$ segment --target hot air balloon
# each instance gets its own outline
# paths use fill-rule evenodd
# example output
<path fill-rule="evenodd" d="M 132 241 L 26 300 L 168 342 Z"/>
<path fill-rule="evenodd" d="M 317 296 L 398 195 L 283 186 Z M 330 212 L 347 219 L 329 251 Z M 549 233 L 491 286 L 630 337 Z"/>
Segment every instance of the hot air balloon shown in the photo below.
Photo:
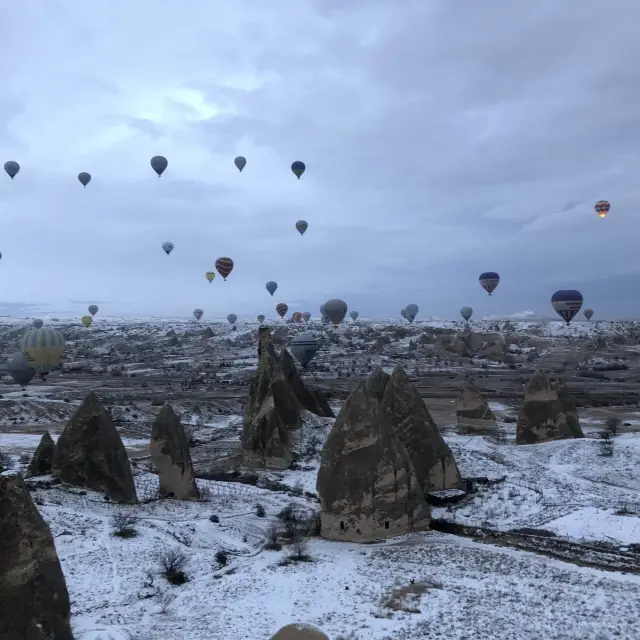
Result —
<path fill-rule="evenodd" d="M 304 235 L 308 227 L 308 223 L 304 220 L 300 220 L 296 222 L 296 228 L 301 235 Z"/>
<path fill-rule="evenodd" d="M 325 313 L 333 325 L 337 327 L 342 321 L 346 315 L 348 308 L 345 301 L 338 299 L 331 299 L 324 304 Z"/>
<path fill-rule="evenodd" d="M 43 320 L 41 319 L 34 319 L 32 325 L 33 323 L 33 327 L 37 329 L 41 328 L 43 325 Z"/>
<path fill-rule="evenodd" d="M 13 161 L 7 161 L 4 165 L 4 169 L 11 179 L 12 179 L 17 175 L 20 170 L 20 166 L 17 162 Z"/>
<path fill-rule="evenodd" d="M 357 311 L 351 311 L 350 313 L 350 317 L 354 323 L 357 319 L 359 315 L 359 312 Z"/>
<path fill-rule="evenodd" d="M 292 314 L 292 318 L 293 322 L 297 323 L 301 323 L 303 320 L 302 313 L 298 311 L 297 311 Z"/>
<path fill-rule="evenodd" d="M 291 166 L 291 169 L 294 174 L 299 180 L 307 168 L 304 162 L 298 161 L 294 161 Z"/>
<path fill-rule="evenodd" d="M 94 316 L 96 315 L 99 309 L 97 305 L 93 304 L 91 305 L 89 305 L 88 310 L 91 315 Z"/>
<path fill-rule="evenodd" d="M 90 174 L 86 172 L 82 172 L 78 174 L 78 179 L 83 186 L 84 187 L 88 186 L 87 185 L 91 180 L 91 174 Z"/>
<path fill-rule="evenodd" d="M 205 273 L 206 280 L 207 279 L 210 283 L 214 280 L 215 276 L 215 272 L 209 271 Z"/>
<path fill-rule="evenodd" d="M 234 263 L 232 259 L 227 257 L 222 257 L 217 259 L 215 263 L 215 267 L 218 272 L 222 277 L 225 282 L 226 279 L 232 271 L 234 266 Z"/>
<path fill-rule="evenodd" d="M 44 380 L 52 368 L 56 366 L 64 352 L 65 345 L 65 341 L 61 333 L 55 329 L 47 328 L 34 329 L 29 330 L 22 338 L 20 344 L 21 351 L 25 358 L 40 376 Z"/>
<path fill-rule="evenodd" d="M 198 321 L 202 318 L 203 314 L 203 310 L 198 308 L 196 309 L 194 309 L 193 314 L 197 321 Z"/>
<path fill-rule="evenodd" d="M 588 319 L 586 320 L 590 321 L 594 313 L 594 311 L 593 310 L 589 308 L 584 311 L 584 316 Z"/>
<path fill-rule="evenodd" d="M 27 361 L 21 352 L 16 352 L 9 356 L 7 363 L 7 370 L 8 372 L 16 383 L 23 387 L 27 386 L 36 374 L 35 369 Z"/>
<path fill-rule="evenodd" d="M 324 324 L 330 324 L 331 322 L 328 316 L 323 314 L 321 317 L 321 323 Z"/>
<path fill-rule="evenodd" d="M 413 322 L 419 311 L 418 305 L 414 304 L 410 304 L 405 307 L 406 319 L 411 323 Z"/>
<path fill-rule="evenodd" d="M 318 350 L 318 341 L 312 333 L 305 333 L 297 336 L 290 341 L 289 348 L 294 356 L 303 367 L 305 367 L 312 361 Z"/>
<path fill-rule="evenodd" d="M 323 304 L 320 306 L 320 310 L 321 316 L 325 316 L 326 315 L 325 310 L 325 304 Z"/>
<path fill-rule="evenodd" d="M 242 156 L 239 156 L 234 159 L 234 163 L 240 172 L 243 170 L 247 163 L 246 158 Z"/>
<path fill-rule="evenodd" d="M 608 213 L 610 209 L 610 204 L 607 200 L 602 200 L 595 203 L 595 210 L 598 215 L 603 219 L 605 218 Z"/>
<path fill-rule="evenodd" d="M 499 283 L 500 279 L 499 275 L 494 272 L 483 272 L 479 277 L 479 281 L 481 286 L 487 291 L 490 296 L 492 293 L 497 287 Z"/>
<path fill-rule="evenodd" d="M 407 319 L 407 315 L 406 308 L 403 308 L 400 313 L 401 313 L 401 316 L 405 319 Z"/>
<path fill-rule="evenodd" d="M 90 327 L 93 321 L 93 317 L 90 315 L 83 315 L 80 320 L 85 327 Z"/>
<path fill-rule="evenodd" d="M 583 301 L 583 296 L 578 290 L 559 290 L 554 293 L 551 299 L 551 302 L 554 309 L 565 321 L 568 325 L 582 307 Z"/>
<path fill-rule="evenodd" d="M 309 321 L 311 317 L 311 313 L 307 311 L 302 313 L 302 316 L 305 322 L 309 322 Z"/>
<path fill-rule="evenodd" d="M 278 287 L 277 283 L 274 281 L 268 281 L 265 286 L 268 292 L 273 296 Z"/>
<path fill-rule="evenodd" d="M 263 314 L 259 314 L 257 317 L 257 321 L 260 323 L 263 323 L 265 320 L 265 316 Z"/>
<path fill-rule="evenodd" d="M 160 177 L 166 169 L 168 165 L 167 159 L 163 156 L 155 156 L 151 158 L 150 163 L 153 170 L 157 173 L 158 177 Z"/>
<path fill-rule="evenodd" d="M 162 243 L 162 248 L 168 256 L 174 249 L 174 244 L 171 242 L 167 241 Z"/>
<path fill-rule="evenodd" d="M 232 313 L 227 316 L 227 319 L 230 324 L 234 324 L 237 320 L 237 315 Z"/>
<path fill-rule="evenodd" d="M 288 311 L 288 305 L 284 303 L 278 303 L 276 306 L 276 311 L 281 318 L 285 318 L 284 317 Z"/>
<path fill-rule="evenodd" d="M 467 306 L 463 306 L 460 310 L 460 312 L 462 316 L 465 321 L 469 321 L 473 313 L 473 309 L 472 308 Z"/>

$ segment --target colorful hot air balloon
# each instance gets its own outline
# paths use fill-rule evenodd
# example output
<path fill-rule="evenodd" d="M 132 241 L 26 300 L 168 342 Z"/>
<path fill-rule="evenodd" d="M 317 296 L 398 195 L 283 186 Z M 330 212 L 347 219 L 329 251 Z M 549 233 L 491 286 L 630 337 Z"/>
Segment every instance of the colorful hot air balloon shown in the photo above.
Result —
<path fill-rule="evenodd" d="M 198 308 L 196 308 L 193 312 L 193 314 L 197 321 L 198 321 L 202 318 L 203 314 L 203 310 Z"/>
<path fill-rule="evenodd" d="M 41 328 L 43 325 L 43 320 L 41 319 L 34 319 L 32 325 L 33 323 L 33 327 L 37 329 Z"/>
<path fill-rule="evenodd" d="M 500 281 L 500 276 L 495 272 L 483 272 L 479 277 L 479 281 L 481 286 L 487 291 L 490 296 L 492 293 L 497 287 Z"/>
<path fill-rule="evenodd" d="M 235 323 L 237 320 L 237 315 L 233 313 L 229 313 L 231 314 L 228 314 L 227 319 L 230 324 L 235 324 Z"/>
<path fill-rule="evenodd" d="M 296 323 L 301 323 L 303 320 L 302 313 L 298 311 L 297 311 L 292 314 L 292 320 Z"/>
<path fill-rule="evenodd" d="M 590 321 L 594 313 L 594 311 L 593 310 L 589 308 L 584 311 L 584 316 L 588 319 L 586 320 Z"/>
<path fill-rule="evenodd" d="M 302 316 L 305 322 L 309 322 L 309 321 L 311 317 L 311 313 L 307 311 L 302 313 Z"/>
<path fill-rule="evenodd" d="M 91 174 L 90 174 L 86 172 L 82 172 L 77 175 L 78 179 L 83 186 L 84 187 L 88 186 L 87 185 L 91 180 Z"/>
<path fill-rule="evenodd" d="M 151 158 L 150 163 L 153 170 L 157 173 L 158 177 L 160 177 L 166 169 L 168 165 L 167 159 L 163 156 L 155 156 Z"/>
<path fill-rule="evenodd" d="M 460 310 L 460 312 L 462 316 L 465 321 L 469 321 L 473 313 L 473 309 L 471 307 L 467 306 L 463 306 Z"/>
<path fill-rule="evenodd" d="M 268 281 L 265 286 L 265 287 L 272 297 L 278 287 L 277 283 L 274 281 Z"/>
<path fill-rule="evenodd" d="M 554 293 L 551 299 L 551 302 L 554 309 L 565 321 L 568 325 L 575 316 L 581 309 L 583 302 L 583 296 L 578 290 L 559 290 Z"/>
<path fill-rule="evenodd" d="M 405 307 L 405 318 L 411 323 L 414 321 L 419 311 L 418 305 L 414 304 L 410 304 Z"/>
<path fill-rule="evenodd" d="M 89 305 L 88 310 L 91 315 L 94 316 L 96 315 L 99 309 L 97 305 L 93 304 L 91 305 Z"/>
<path fill-rule="evenodd" d="M 205 273 L 206 280 L 207 279 L 210 283 L 214 280 L 215 276 L 215 272 L 209 271 Z"/>
<path fill-rule="evenodd" d="M 301 235 L 304 235 L 308 227 L 308 223 L 304 220 L 300 220 L 295 223 L 296 228 Z"/>
<path fill-rule="evenodd" d="M 4 165 L 4 170 L 12 180 L 17 175 L 20 170 L 20 166 L 17 162 L 13 161 L 7 161 Z"/>
<path fill-rule="evenodd" d="M 350 317 L 354 323 L 357 319 L 359 315 L 359 312 L 357 311 L 351 311 L 350 313 Z"/>
<path fill-rule="evenodd" d="M 223 279 L 225 281 L 234 268 L 234 263 L 232 259 L 227 257 L 221 257 L 216 260 L 215 265 L 216 269 Z"/>
<path fill-rule="evenodd" d="M 168 241 L 162 243 L 162 248 L 168 256 L 171 252 L 172 252 L 174 248 L 174 244 L 172 242 Z"/>
<path fill-rule="evenodd" d="M 240 172 L 243 170 L 247 163 L 246 158 L 242 156 L 239 156 L 234 159 L 234 163 Z"/>
<path fill-rule="evenodd" d="M 27 386 L 31 381 L 35 375 L 36 371 L 26 359 L 20 351 L 10 355 L 7 361 L 7 370 L 8 372 L 16 383 L 23 387 Z"/>
<path fill-rule="evenodd" d="M 598 215 L 603 219 L 605 218 L 608 213 L 610 209 L 610 204 L 607 200 L 602 200 L 595 203 L 595 210 Z"/>
<path fill-rule="evenodd" d="M 259 314 L 257 317 L 257 321 L 260 323 L 263 323 L 265 320 L 265 316 L 263 314 Z"/>
<path fill-rule="evenodd" d="M 299 180 L 307 168 L 304 162 L 300 161 L 294 161 L 291 166 L 291 169 L 294 174 Z"/>
<path fill-rule="evenodd" d="M 20 343 L 20 349 L 25 358 L 42 378 L 45 379 L 47 374 L 56 366 L 64 352 L 65 345 L 65 341 L 61 333 L 55 329 L 47 328 L 34 329 L 29 330 L 23 337 Z"/>
<path fill-rule="evenodd" d="M 306 367 L 311 361 L 317 353 L 319 344 L 313 333 L 305 333 L 297 336 L 292 339 L 289 345 L 289 348 L 294 356 L 303 367 Z"/>
<path fill-rule="evenodd" d="M 284 303 L 278 303 L 276 306 L 276 311 L 281 318 L 285 318 L 284 317 L 288 311 L 288 305 Z"/>
<path fill-rule="evenodd" d="M 346 315 L 348 308 L 345 301 L 338 299 L 331 299 L 324 304 L 324 312 L 333 325 L 337 327 L 342 321 Z"/>
<path fill-rule="evenodd" d="M 90 315 L 83 315 L 80 320 L 85 327 L 90 327 L 93 321 L 93 317 Z"/>

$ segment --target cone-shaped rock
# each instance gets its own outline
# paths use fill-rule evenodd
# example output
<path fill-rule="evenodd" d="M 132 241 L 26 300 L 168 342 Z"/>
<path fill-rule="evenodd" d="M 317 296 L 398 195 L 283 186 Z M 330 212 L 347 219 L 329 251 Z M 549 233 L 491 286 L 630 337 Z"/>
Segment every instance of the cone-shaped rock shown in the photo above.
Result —
<path fill-rule="evenodd" d="M 204 339 L 208 339 L 214 337 L 214 333 L 211 328 L 212 327 L 207 327 L 202 333 L 203 340 Z"/>
<path fill-rule="evenodd" d="M 160 488 L 161 495 L 165 497 L 173 497 L 180 500 L 198 500 L 199 492 L 196 485 L 190 453 L 188 439 L 185 433 L 179 417 L 175 413 L 170 405 L 166 404 L 162 407 L 153 424 L 151 436 L 150 449 L 153 464 L 159 476 Z"/>
<path fill-rule="evenodd" d="M 50 529 L 34 505 L 31 496 L 19 474 L 4 474 L 0 480 L 0 640 L 73 640 L 70 624 L 70 601 L 65 581 Z"/>
<path fill-rule="evenodd" d="M 397 365 L 387 380 L 383 391 L 382 404 L 392 427 L 411 458 L 418 481 L 424 492 L 436 491 L 461 487 L 461 477 L 453 453 L 444 440 L 421 396 L 411 382 L 402 366 Z M 378 373 L 379 380 L 385 379 Z"/>
<path fill-rule="evenodd" d="M 469 376 L 465 381 L 460 393 L 457 398 L 456 405 L 456 413 L 458 429 L 460 433 L 478 434 L 494 432 L 496 428 L 496 420 L 486 400 L 479 391 L 471 378 Z"/>
<path fill-rule="evenodd" d="M 322 393 L 308 388 L 298 373 L 291 355 L 284 349 L 280 356 L 275 353 L 268 326 L 259 329 L 259 341 L 258 350 L 259 360 L 257 374 L 250 387 L 249 398 L 245 414 L 243 433 L 243 448 L 248 460 L 258 460 L 270 467 L 288 467 L 291 462 L 291 447 L 294 430 L 301 425 L 301 413 L 303 409 L 323 417 L 333 417 L 333 413 Z"/>
<path fill-rule="evenodd" d="M 170 337 L 168 342 L 168 346 L 173 347 L 177 347 L 181 346 L 181 343 L 177 335 L 174 335 Z"/>
<path fill-rule="evenodd" d="M 328 636 L 318 628 L 310 624 L 298 623 L 299 624 L 293 623 L 281 628 L 276 634 L 271 637 L 271 640 L 331 640 Z"/>
<path fill-rule="evenodd" d="M 536 372 L 527 385 L 524 404 L 519 413 L 516 434 L 516 444 L 530 444 L 559 439 L 576 437 L 569 424 L 558 394 L 558 389 L 543 372 Z"/>
<path fill-rule="evenodd" d="M 51 473 L 52 463 L 55 447 L 55 443 L 47 430 L 43 435 L 38 446 L 35 451 L 26 473 L 26 477 L 31 477 L 36 476 L 47 475 Z"/>
<path fill-rule="evenodd" d="M 121 439 L 109 415 L 100 402 L 96 394 L 91 390 L 74 413 L 57 441 L 52 463 L 52 474 L 68 484 L 103 492 L 112 499 L 119 502 L 135 502 L 137 498 L 128 457 Z"/>
<path fill-rule="evenodd" d="M 568 387 L 563 380 L 559 380 L 556 387 L 560 404 L 568 425 L 573 437 L 578 438 L 584 437 L 584 434 L 581 428 L 578 412 Z"/>
<path fill-rule="evenodd" d="M 410 457 L 394 431 L 381 401 L 388 377 L 381 369 L 376 369 L 366 381 L 360 383 L 344 404 L 324 445 L 316 484 L 321 504 L 321 536 L 330 539 L 364 542 L 403 534 L 428 528 L 430 515 Z"/>

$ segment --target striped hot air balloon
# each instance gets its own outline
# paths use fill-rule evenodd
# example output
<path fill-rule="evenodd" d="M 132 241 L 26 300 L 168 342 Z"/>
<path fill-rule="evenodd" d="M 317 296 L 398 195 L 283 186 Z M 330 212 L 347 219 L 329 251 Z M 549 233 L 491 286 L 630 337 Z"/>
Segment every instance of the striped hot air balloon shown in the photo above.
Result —
<path fill-rule="evenodd" d="M 554 293 L 551 299 L 551 302 L 554 309 L 563 319 L 568 325 L 575 316 L 580 310 L 584 301 L 581 293 L 576 290 L 559 290 Z"/>
<path fill-rule="evenodd" d="M 284 303 L 278 303 L 276 306 L 276 311 L 281 318 L 285 318 L 284 317 L 288 311 L 288 305 Z"/>
<path fill-rule="evenodd" d="M 218 272 L 225 281 L 233 269 L 234 263 L 232 259 L 228 257 L 219 257 L 215 263 L 215 267 Z"/>
<path fill-rule="evenodd" d="M 602 200 L 595 203 L 595 210 L 598 215 L 603 219 L 605 218 L 608 213 L 610 209 L 610 204 L 607 200 Z"/>
<path fill-rule="evenodd" d="M 487 291 L 490 296 L 492 293 L 497 287 L 500 281 L 500 277 L 498 273 L 494 272 L 483 272 L 479 277 L 479 281 L 481 286 Z"/>
<path fill-rule="evenodd" d="M 44 327 L 39 329 L 31 329 L 24 335 L 20 343 L 20 348 L 25 358 L 37 372 L 44 381 L 47 374 L 56 366 L 64 352 L 65 346 L 65 342 L 64 338 L 60 332 L 54 329 Z"/>

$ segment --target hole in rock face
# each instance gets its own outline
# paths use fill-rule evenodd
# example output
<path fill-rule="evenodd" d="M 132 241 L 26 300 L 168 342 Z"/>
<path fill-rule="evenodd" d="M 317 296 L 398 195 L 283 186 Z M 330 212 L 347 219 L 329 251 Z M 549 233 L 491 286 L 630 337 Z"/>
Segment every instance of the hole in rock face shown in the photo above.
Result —
<path fill-rule="evenodd" d="M 385 529 L 389 529 L 389 521 L 385 521 Z"/>
<path fill-rule="evenodd" d="M 343 530 L 345 529 L 344 522 L 342 521 L 340 521 L 340 529 Z"/>

